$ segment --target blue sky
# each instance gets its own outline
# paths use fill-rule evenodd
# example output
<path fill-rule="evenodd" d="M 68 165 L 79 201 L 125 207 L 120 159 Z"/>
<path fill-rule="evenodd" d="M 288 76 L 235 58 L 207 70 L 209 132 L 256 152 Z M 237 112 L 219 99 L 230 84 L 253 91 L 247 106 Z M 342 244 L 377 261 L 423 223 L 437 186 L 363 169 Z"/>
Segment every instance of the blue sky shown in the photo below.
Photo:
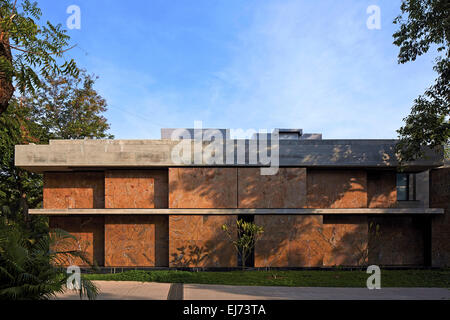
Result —
<path fill-rule="evenodd" d="M 432 69 L 434 57 L 430 54 L 418 58 L 415 62 L 402 65 L 397 64 L 398 48 L 392 44 L 392 35 L 397 27 L 391 22 L 400 12 L 400 0 L 286 1 L 264 1 L 204 0 L 186 1 L 38 0 L 44 14 L 43 19 L 64 24 L 69 16 L 66 12 L 68 5 L 78 5 L 81 10 L 81 29 L 67 30 L 77 47 L 69 52 L 79 65 L 100 77 L 95 87 L 108 103 L 107 117 L 116 138 L 127 139 L 159 138 L 159 128 L 164 127 L 193 127 L 195 120 L 202 120 L 204 127 L 255 129 L 290 128 L 303 128 L 305 132 L 322 132 L 325 139 L 352 138 L 397 138 L 396 130 L 402 125 L 402 120 L 409 112 L 413 100 L 432 84 L 436 74 Z M 369 5 L 378 5 L 381 10 L 381 30 L 369 30 L 366 26 L 367 15 L 366 10 Z"/>

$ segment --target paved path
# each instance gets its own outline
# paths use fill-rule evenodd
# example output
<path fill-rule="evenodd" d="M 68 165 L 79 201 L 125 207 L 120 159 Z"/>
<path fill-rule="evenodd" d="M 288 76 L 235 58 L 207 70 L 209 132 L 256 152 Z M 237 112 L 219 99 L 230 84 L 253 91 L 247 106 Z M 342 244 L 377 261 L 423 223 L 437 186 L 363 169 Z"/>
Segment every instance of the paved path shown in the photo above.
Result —
<path fill-rule="evenodd" d="M 97 298 L 97 300 L 166 300 L 171 284 L 169 283 L 142 282 L 128 281 L 93 281 L 99 289 L 100 293 Z M 58 295 L 56 299 L 73 300 L 80 300 L 79 295 L 77 291 L 69 291 L 62 295 Z"/>
<path fill-rule="evenodd" d="M 450 300 L 450 290 L 443 288 L 383 288 L 379 290 L 369 290 L 365 288 L 335 288 L 313 287 L 278 287 L 244 286 L 211 285 L 193 284 L 177 284 L 146 282 L 120 281 L 94 281 L 100 290 L 98 300 L 183 300 L 277 300 L 281 299 L 300 300 L 369 300 L 388 299 L 411 300 Z M 77 292 L 69 292 L 62 295 L 58 295 L 57 299 L 79 299 Z"/>
<path fill-rule="evenodd" d="M 450 299 L 450 290 L 442 288 L 384 288 L 377 290 L 370 290 L 366 288 L 347 288 L 301 287 L 267 287 L 245 286 L 204 285 L 195 284 L 186 284 L 184 287 L 184 300 L 194 300 L 198 299 L 205 300 L 212 299 L 225 300 L 231 300 L 235 299 L 244 300 L 250 299 L 271 300 L 279 299 L 302 300 L 362 300 L 385 299 L 404 299 L 408 300 L 417 299 L 430 299 L 434 300 L 446 299 Z"/>

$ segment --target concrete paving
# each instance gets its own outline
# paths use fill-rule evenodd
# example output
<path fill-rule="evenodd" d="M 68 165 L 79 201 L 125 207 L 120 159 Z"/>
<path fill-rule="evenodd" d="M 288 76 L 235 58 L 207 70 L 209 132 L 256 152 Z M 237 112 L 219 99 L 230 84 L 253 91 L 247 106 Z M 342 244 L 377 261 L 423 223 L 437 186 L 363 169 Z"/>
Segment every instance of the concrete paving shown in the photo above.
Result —
<path fill-rule="evenodd" d="M 166 300 L 171 284 L 169 283 L 141 282 L 131 281 L 93 281 L 95 285 L 99 288 L 100 293 L 97 298 L 97 300 Z M 69 300 L 79 300 L 80 298 L 78 292 L 73 290 L 65 292 L 67 293 L 57 295 L 56 299 Z"/>
<path fill-rule="evenodd" d="M 180 297 L 185 300 L 278 300 L 282 299 L 291 300 L 378 300 L 382 299 L 389 300 L 393 299 L 400 300 L 450 300 L 450 290 L 445 288 L 382 288 L 378 290 L 369 290 L 365 288 L 341 288 L 307 287 L 278 287 L 244 286 L 213 285 L 193 284 L 177 285 L 177 291 L 182 290 L 181 293 L 169 295 L 171 283 L 138 282 L 128 281 L 94 281 L 100 290 L 98 300 L 164 300 Z M 78 292 L 71 291 L 64 294 L 58 295 L 56 299 L 73 300 L 79 300 Z M 170 292 L 174 293 L 174 285 Z"/>
<path fill-rule="evenodd" d="M 281 299 L 288 300 L 381 300 L 385 299 L 410 300 L 439 300 L 443 299 L 450 300 L 450 290 L 443 288 L 382 288 L 378 290 L 370 290 L 366 288 L 345 288 L 311 287 L 272 287 L 250 286 L 201 285 L 197 284 L 186 284 L 184 287 L 184 300 L 252 300 L 277 300 Z"/>

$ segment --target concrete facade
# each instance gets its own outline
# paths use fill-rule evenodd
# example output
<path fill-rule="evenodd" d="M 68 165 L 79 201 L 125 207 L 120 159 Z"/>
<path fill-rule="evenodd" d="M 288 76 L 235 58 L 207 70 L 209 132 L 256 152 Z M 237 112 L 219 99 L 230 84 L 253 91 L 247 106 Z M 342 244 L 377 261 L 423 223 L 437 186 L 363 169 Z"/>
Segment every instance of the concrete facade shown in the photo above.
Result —
<path fill-rule="evenodd" d="M 238 163 L 237 156 L 225 166 L 207 163 L 175 165 L 170 156 L 177 142 L 165 139 L 144 141 L 114 140 L 51 141 L 49 145 L 16 146 L 16 165 L 44 174 L 43 209 L 30 210 L 30 214 L 44 214 L 50 216 L 50 227 L 63 229 L 75 235 L 77 240 L 61 245 L 84 250 L 91 262 L 108 267 L 237 267 L 239 258 L 222 228 L 223 223 L 232 227 L 242 214 L 264 228 L 264 234 L 255 245 L 254 267 L 309 267 L 358 266 L 370 264 L 402 266 L 449 265 L 449 169 L 434 169 L 443 163 L 441 155 L 434 153 L 429 158 L 408 164 L 407 171 L 415 178 L 410 180 L 416 193 L 406 201 L 397 201 L 397 166 L 393 152 L 395 140 L 321 140 L 319 136 L 313 139 L 295 129 L 297 137 L 279 141 L 280 167 L 275 175 L 261 175 L 262 164 Z M 235 148 L 237 140 L 228 140 Z M 67 262 L 82 264 L 79 260 Z M 164 132 L 166 138 L 171 131 Z"/>

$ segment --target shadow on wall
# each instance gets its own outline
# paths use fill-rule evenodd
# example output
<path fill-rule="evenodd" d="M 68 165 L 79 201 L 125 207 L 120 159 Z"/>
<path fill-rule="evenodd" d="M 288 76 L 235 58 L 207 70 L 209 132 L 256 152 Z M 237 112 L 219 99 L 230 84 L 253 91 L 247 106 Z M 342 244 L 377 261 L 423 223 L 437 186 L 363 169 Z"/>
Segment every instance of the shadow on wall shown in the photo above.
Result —
<path fill-rule="evenodd" d="M 237 168 L 169 168 L 169 208 L 237 208 Z"/>
<path fill-rule="evenodd" d="M 64 216 L 58 217 L 53 216 L 49 218 L 50 233 L 52 229 L 62 229 L 76 237 L 76 240 L 68 239 L 55 244 L 54 250 L 77 250 L 85 252 L 86 256 L 90 262 L 95 265 L 102 266 L 104 262 L 104 217 L 94 216 L 85 216 L 79 217 L 75 216 L 67 217 Z M 77 258 L 68 257 L 63 259 L 63 265 L 70 265 L 87 266 L 81 259 Z"/>
<path fill-rule="evenodd" d="M 447 167 L 430 170 L 430 206 L 436 208 L 444 208 L 445 212 L 444 215 L 433 217 L 431 228 L 432 230 L 432 248 L 431 257 L 433 266 L 446 267 L 450 267 L 450 186 L 450 167 Z"/>
<path fill-rule="evenodd" d="M 417 225 L 415 217 L 398 219 L 388 216 L 373 218 L 369 216 L 333 215 L 255 215 L 255 224 L 263 226 L 265 232 L 255 247 L 255 267 L 309 267 L 332 266 L 363 266 L 369 263 L 384 265 L 423 265 L 424 247 L 420 243 L 424 233 Z M 238 177 L 246 176 L 238 173 L 241 168 L 177 168 L 170 170 L 169 203 L 172 208 L 235 208 L 244 203 L 246 208 L 274 207 L 274 204 L 281 204 L 279 208 L 289 207 L 294 203 L 298 207 L 298 199 L 287 193 L 274 191 L 273 181 L 277 181 L 278 177 L 256 179 L 254 174 L 250 180 L 255 184 L 246 184 L 247 191 L 243 192 Z M 306 197 L 307 201 L 302 203 L 310 208 L 350 208 L 391 207 L 395 200 L 395 172 L 352 170 L 337 170 L 316 169 L 307 171 L 306 180 L 306 188 L 297 187 L 298 197 Z M 209 216 L 179 216 L 173 232 L 170 224 L 170 266 L 236 266 L 236 256 L 230 243 L 222 237 L 220 227 L 223 223 L 216 214 Z M 279 176 L 289 177 L 290 181 L 296 181 L 294 177 L 290 177 L 289 168 L 281 168 Z M 206 231 L 203 219 L 216 221 L 215 227 Z M 409 247 L 406 239 L 414 240 Z M 394 223 L 401 220 L 406 223 Z M 268 187 L 262 187 L 266 183 Z"/>
<path fill-rule="evenodd" d="M 428 242 L 430 223 L 430 217 L 404 216 L 387 216 L 379 217 L 373 216 L 369 218 L 369 222 L 379 227 L 379 234 L 369 233 L 369 251 L 368 260 L 370 264 L 385 265 L 400 265 L 409 266 L 428 265 L 429 246 Z"/>
<path fill-rule="evenodd" d="M 327 170 L 323 169 L 319 170 L 314 169 L 307 172 L 307 202 L 309 208 L 363 208 L 367 207 L 367 175 L 365 171 L 361 170 Z"/>
<path fill-rule="evenodd" d="M 164 215 L 110 215 L 105 218 L 105 266 L 118 267 L 124 266 L 129 267 L 138 267 L 167 266 L 169 253 L 168 250 L 168 217 Z"/>
<path fill-rule="evenodd" d="M 228 224 L 235 229 L 236 215 L 179 215 L 169 217 L 170 232 L 169 241 L 169 249 L 170 257 L 169 266 L 174 267 L 233 267 L 237 266 L 236 252 L 221 228 L 222 224 Z"/>
<path fill-rule="evenodd" d="M 364 266 L 368 264 L 369 241 L 369 234 L 378 230 L 374 224 L 368 224 L 367 216 L 361 216 L 349 215 L 341 216 L 325 215 L 323 218 L 323 227 L 321 231 L 321 235 L 327 248 L 324 258 L 323 265 L 326 266 Z"/>

